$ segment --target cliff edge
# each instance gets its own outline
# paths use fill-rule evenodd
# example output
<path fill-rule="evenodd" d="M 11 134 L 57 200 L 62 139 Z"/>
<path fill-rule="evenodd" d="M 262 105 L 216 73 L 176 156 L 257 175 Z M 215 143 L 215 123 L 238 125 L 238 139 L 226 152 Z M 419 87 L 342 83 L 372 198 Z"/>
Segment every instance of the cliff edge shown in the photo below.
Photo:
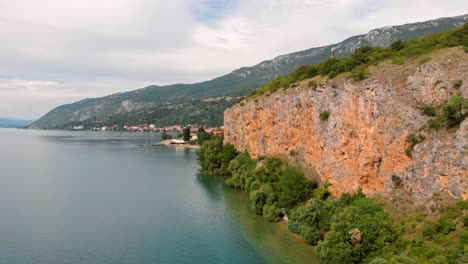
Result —
<path fill-rule="evenodd" d="M 263 155 L 286 156 L 309 172 L 309 177 L 318 177 L 321 181 L 330 183 L 330 191 L 337 196 L 345 192 L 353 192 L 360 188 L 368 195 L 379 194 L 387 195 L 396 192 L 404 193 L 420 204 L 442 194 L 457 199 L 468 199 L 468 122 L 466 118 L 457 128 L 437 130 L 428 128 L 429 117 L 422 112 L 419 106 L 424 104 L 439 107 L 456 94 L 468 98 L 468 54 L 459 47 L 439 50 L 399 65 L 386 61 L 370 68 L 371 76 L 363 81 L 352 81 L 347 74 L 341 74 L 333 79 L 317 77 L 299 82 L 288 89 L 247 99 L 226 110 L 224 115 L 225 143 L 231 143 L 239 150 L 247 150 L 255 157 Z M 425 136 L 421 142 L 412 146 L 408 138 L 412 133 Z M 326 111 L 330 117 L 323 116 Z M 319 84 L 310 86 L 311 82 Z"/>

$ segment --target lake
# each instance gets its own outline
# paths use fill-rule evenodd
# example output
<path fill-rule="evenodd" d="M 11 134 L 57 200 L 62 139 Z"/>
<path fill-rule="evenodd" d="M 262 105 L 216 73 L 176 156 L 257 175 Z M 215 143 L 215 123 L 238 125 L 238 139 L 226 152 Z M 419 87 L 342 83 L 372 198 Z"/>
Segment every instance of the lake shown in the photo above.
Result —
<path fill-rule="evenodd" d="M 314 248 L 308 245 L 299 237 L 289 232 L 285 223 L 269 223 L 252 211 L 246 193 L 225 186 L 221 177 L 199 175 L 194 150 L 171 147 L 140 147 L 142 143 L 159 141 L 160 133 L 88 132 L 79 132 L 0 129 L 0 263 L 45 263 L 49 264 L 104 263 L 318 263 Z"/>

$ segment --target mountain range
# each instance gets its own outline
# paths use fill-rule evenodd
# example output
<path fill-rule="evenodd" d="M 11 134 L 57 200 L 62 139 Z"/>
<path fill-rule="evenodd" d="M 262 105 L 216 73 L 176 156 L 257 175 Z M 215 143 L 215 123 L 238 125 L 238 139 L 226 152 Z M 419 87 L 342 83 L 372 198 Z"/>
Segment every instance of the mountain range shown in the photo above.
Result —
<path fill-rule="evenodd" d="M 0 128 L 13 128 L 29 126 L 29 125 L 35 121 L 32 120 L 22 120 L 14 118 L 4 117 L 0 117 Z"/>
<path fill-rule="evenodd" d="M 427 34 L 444 31 L 458 27 L 468 22 L 468 14 L 459 16 L 444 18 L 396 26 L 390 26 L 372 30 L 365 34 L 351 37 L 339 43 L 279 56 L 271 60 L 264 61 L 252 67 L 243 67 L 223 76 L 208 81 L 192 84 L 176 84 L 164 86 L 153 85 L 133 91 L 114 94 L 99 98 L 86 99 L 70 104 L 60 106 L 52 110 L 32 124 L 31 128 L 54 129 L 65 129 L 77 125 L 82 125 L 88 128 L 94 126 L 133 124 L 154 124 L 158 126 L 195 124 L 211 126 L 218 126 L 223 124 L 223 111 L 236 102 L 237 98 L 246 95 L 257 88 L 277 77 L 291 73 L 300 66 L 306 64 L 318 64 L 331 56 L 331 49 L 334 48 L 336 57 L 341 58 L 353 53 L 358 48 L 364 46 L 378 46 L 387 47 L 397 40 L 410 40 Z"/>

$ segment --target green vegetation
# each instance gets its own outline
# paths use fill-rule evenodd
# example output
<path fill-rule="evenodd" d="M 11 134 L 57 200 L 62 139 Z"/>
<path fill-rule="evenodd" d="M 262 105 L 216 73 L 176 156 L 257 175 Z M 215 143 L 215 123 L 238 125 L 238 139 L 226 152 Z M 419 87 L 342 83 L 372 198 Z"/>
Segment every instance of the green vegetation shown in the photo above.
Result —
<path fill-rule="evenodd" d="M 448 127 L 454 127 L 458 125 L 463 121 L 466 116 L 468 112 L 468 99 L 466 99 L 462 96 L 460 95 L 456 95 L 458 96 L 453 96 L 443 107 L 443 114 L 446 119 L 447 119 L 447 123 Z"/>
<path fill-rule="evenodd" d="M 465 25 L 459 28 L 442 33 L 437 33 L 424 36 L 420 38 L 404 42 L 399 40 L 394 43 L 388 48 L 363 46 L 359 48 L 351 55 L 342 59 L 330 58 L 316 65 L 302 65 L 289 75 L 278 77 L 270 82 L 252 92 L 250 96 L 262 95 L 262 94 L 275 92 L 282 88 L 286 89 L 290 88 L 293 83 L 317 76 L 326 76 L 333 78 L 342 73 L 351 72 L 350 78 L 356 81 L 363 80 L 371 75 L 367 70 L 368 66 L 375 65 L 384 60 L 389 59 L 396 64 L 403 64 L 406 59 L 411 59 L 441 48 L 460 46 L 468 46 L 468 22 Z M 308 86 L 312 88 L 317 87 L 313 83 L 309 82 Z"/>
<path fill-rule="evenodd" d="M 430 128 L 437 130 L 439 130 L 444 127 L 446 126 L 446 122 L 447 122 L 446 118 L 443 116 L 437 116 L 433 118 L 429 120 L 428 119 L 428 124 Z"/>
<path fill-rule="evenodd" d="M 290 155 L 290 156 L 294 157 L 298 155 L 299 153 L 299 152 L 293 149 L 292 150 L 291 149 L 289 153 Z"/>
<path fill-rule="evenodd" d="M 429 104 L 423 104 L 418 107 L 421 111 L 425 115 L 433 117 L 437 115 L 436 110 L 434 106 Z"/>
<path fill-rule="evenodd" d="M 320 120 L 324 121 L 328 120 L 329 116 L 330 116 L 330 112 L 327 110 L 323 110 L 325 111 L 322 111 L 319 115 Z"/>
<path fill-rule="evenodd" d="M 388 252 L 395 253 L 394 245 L 398 238 L 399 234 L 393 222 L 385 211 L 380 206 L 370 199 L 359 195 L 354 195 L 348 203 L 342 202 L 341 207 L 336 210 L 331 218 L 330 224 L 330 228 L 326 235 L 326 239 L 318 243 L 317 251 L 323 263 L 359 263 L 368 262 L 374 258 Z"/>
<path fill-rule="evenodd" d="M 453 83 L 453 88 L 457 89 L 461 87 L 463 85 L 463 81 L 462 80 L 458 80 Z"/>
<path fill-rule="evenodd" d="M 392 175 L 391 177 L 392 181 L 396 187 L 399 187 L 401 184 L 401 178 L 397 175 Z"/>
<path fill-rule="evenodd" d="M 231 160 L 235 158 L 238 154 L 234 147 L 230 144 L 223 145 L 223 137 L 213 137 L 213 139 L 207 140 L 203 143 L 197 153 L 197 159 L 202 167 L 202 172 L 211 174 L 222 175 L 229 175 L 228 167 Z"/>
<path fill-rule="evenodd" d="M 216 137 L 205 142 L 197 153 L 197 157 L 200 163 L 202 172 L 220 175 L 231 176 L 226 180 L 226 184 L 235 188 L 244 190 L 248 192 L 253 210 L 260 215 L 264 215 L 267 220 L 272 221 L 277 221 L 282 214 L 280 208 L 291 209 L 309 199 L 319 184 L 315 181 L 311 181 L 305 178 L 303 172 L 299 169 L 277 158 L 269 157 L 257 160 L 252 159 L 248 152 L 237 153 L 232 145 L 227 144 L 223 146 L 221 137 Z M 262 165 L 257 167 L 257 163 Z"/>
<path fill-rule="evenodd" d="M 308 87 L 315 91 L 317 89 L 318 85 L 318 83 L 316 81 L 312 80 L 308 82 Z"/>
<path fill-rule="evenodd" d="M 223 145 L 222 137 L 214 137 L 204 142 L 197 154 L 203 172 L 227 176 L 226 184 L 248 192 L 252 208 L 255 212 L 271 222 L 279 221 L 285 212 L 289 215 L 288 227 L 290 231 L 301 235 L 308 244 L 317 245 L 316 249 L 322 263 L 350 263 L 354 264 L 361 263 L 387 264 L 408 263 L 465 263 L 468 259 L 466 252 L 468 241 L 468 202 L 463 201 L 454 206 L 443 209 L 439 217 L 426 215 L 425 211 L 392 217 L 374 200 L 367 198 L 359 189 L 354 195 L 344 193 L 339 199 L 333 198 L 328 190 L 329 182 L 320 188 L 317 182 L 307 180 L 301 170 L 275 157 L 261 157 L 256 160 L 251 158 L 248 152 L 237 153 L 232 145 Z M 413 134 L 407 137 L 410 144 L 416 144 L 424 139 L 422 135 Z M 396 187 L 402 186 L 400 176 L 392 175 L 392 180 Z"/>
<path fill-rule="evenodd" d="M 406 154 L 411 157 L 411 153 L 414 147 L 425 139 L 425 136 L 422 134 L 418 134 L 412 133 L 408 135 L 406 139 L 407 143 L 409 143 L 409 147 L 406 150 Z"/>
<path fill-rule="evenodd" d="M 460 95 L 454 95 L 449 101 L 442 105 L 442 109 L 441 113 L 437 114 L 437 111 L 434 110 L 434 118 L 430 119 L 428 122 L 429 127 L 436 130 L 439 130 L 444 127 L 451 128 L 457 127 L 466 117 L 468 114 L 468 99 L 467 99 Z"/>
<path fill-rule="evenodd" d="M 356 68 L 351 71 L 351 73 L 350 78 L 355 81 L 360 81 L 369 77 L 370 76 L 370 72 L 363 68 Z"/>
<path fill-rule="evenodd" d="M 186 142 L 190 141 L 190 127 L 185 127 L 183 130 L 183 140 Z"/>
<path fill-rule="evenodd" d="M 199 145 L 203 145 L 203 143 L 211 138 L 210 134 L 205 131 L 203 126 L 202 126 L 198 128 L 197 135 L 197 140 Z"/>
<path fill-rule="evenodd" d="M 400 216 L 395 223 L 398 230 L 401 230 L 401 237 L 396 244 L 398 249 L 398 254 L 404 256 L 413 263 L 467 263 L 468 259 L 467 251 L 468 239 L 468 226 L 465 222 L 468 216 L 468 201 L 459 201 L 456 205 L 441 209 L 439 217 L 432 217 L 424 212 L 414 212 L 416 213 Z M 395 263 L 398 257 L 395 257 L 388 253 L 381 256 L 389 261 L 385 263 Z"/>

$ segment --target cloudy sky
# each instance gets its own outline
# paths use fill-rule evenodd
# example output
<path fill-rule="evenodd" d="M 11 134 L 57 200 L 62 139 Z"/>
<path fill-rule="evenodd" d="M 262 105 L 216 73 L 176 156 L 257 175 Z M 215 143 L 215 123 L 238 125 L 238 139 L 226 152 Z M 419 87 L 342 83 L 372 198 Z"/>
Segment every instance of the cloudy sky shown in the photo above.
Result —
<path fill-rule="evenodd" d="M 0 0 L 0 115 L 31 119 L 40 117 L 53 107 L 88 97 L 96 97 L 123 91 L 132 90 L 154 84 L 188 83 L 206 80 L 222 75 L 242 66 L 250 66 L 279 55 L 338 42 L 350 36 L 365 33 L 374 28 L 464 14 L 468 12 L 468 1 L 464 0 L 295 0 L 36 0 Z"/>

